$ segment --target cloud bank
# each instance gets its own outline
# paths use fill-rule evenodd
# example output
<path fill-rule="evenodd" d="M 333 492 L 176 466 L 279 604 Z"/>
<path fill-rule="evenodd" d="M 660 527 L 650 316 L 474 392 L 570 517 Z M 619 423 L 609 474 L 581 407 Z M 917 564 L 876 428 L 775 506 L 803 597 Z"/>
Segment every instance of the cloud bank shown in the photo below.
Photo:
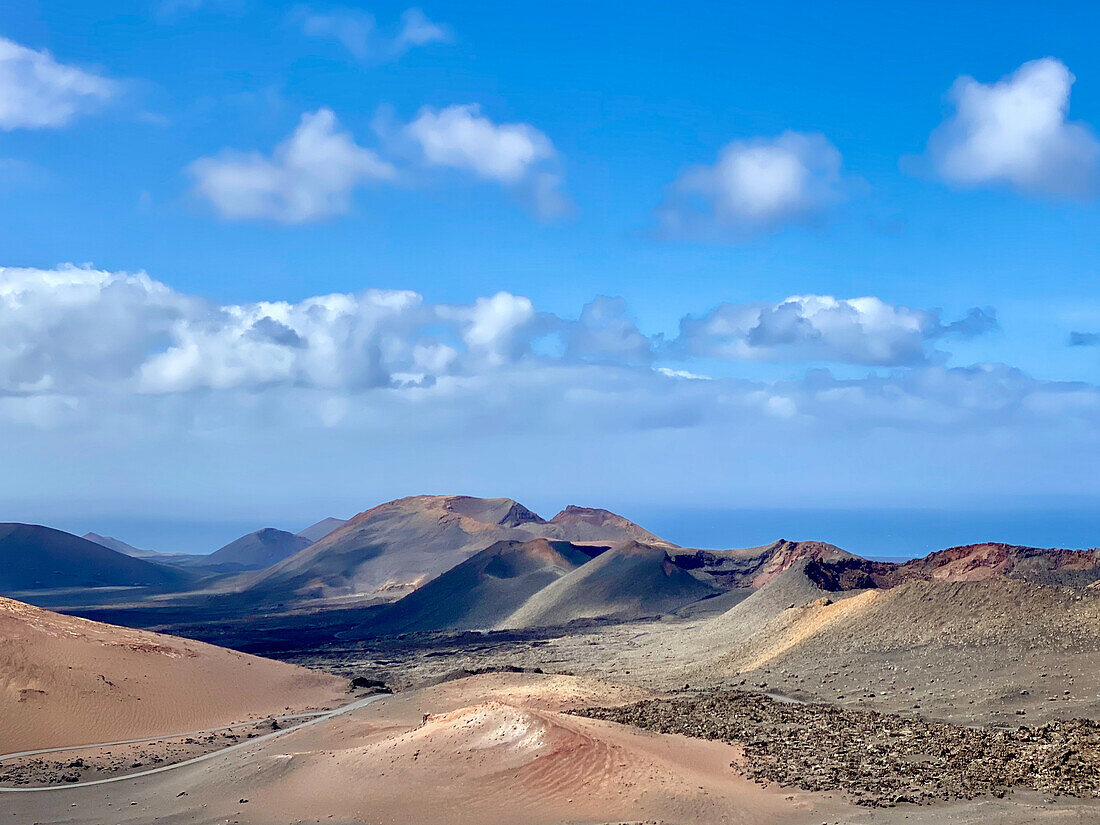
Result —
<path fill-rule="evenodd" d="M 1041 380 L 1005 364 L 950 365 L 941 349 L 956 335 L 981 334 L 990 321 L 943 320 L 938 313 L 873 300 L 804 295 L 775 303 L 731 304 L 685 318 L 668 338 L 641 330 L 624 300 L 600 296 L 567 316 L 546 312 L 526 297 L 503 291 L 448 305 L 407 290 L 367 290 L 282 301 L 225 304 L 181 292 L 143 274 L 60 266 L 51 270 L 0 268 L 0 432 L 8 468 L 0 487 L 10 506 L 54 501 L 66 513 L 79 503 L 93 513 L 124 500 L 137 511 L 175 512 L 187 500 L 207 514 L 212 502 L 229 512 L 251 501 L 308 511 L 329 509 L 336 494 L 349 512 L 369 501 L 426 490 L 459 490 L 492 496 L 531 490 L 606 501 L 609 495 L 662 506 L 786 505 L 793 501 L 906 502 L 1050 491 L 1077 494 L 1100 492 L 1090 468 L 1099 449 L 1100 389 L 1091 384 Z"/>
<path fill-rule="evenodd" d="M 642 333 L 621 298 L 597 297 L 571 319 L 540 311 L 529 299 L 503 291 L 462 304 L 434 304 L 412 291 L 372 290 L 316 296 L 300 301 L 221 304 L 178 292 L 142 273 L 118 273 L 69 266 L 51 270 L 0 268 L 0 419 L 52 423 L 109 404 L 143 415 L 170 402 L 175 410 L 253 408 L 270 402 L 273 416 L 294 410 L 323 424 L 350 419 L 432 430 L 492 413 L 512 427 L 689 428 L 704 421 L 789 420 L 823 421 L 835 426 L 935 427 L 1054 417 L 1092 419 L 1100 410 L 1100 394 L 1093 386 L 1039 381 L 1002 364 L 949 368 L 936 345 L 952 335 L 982 334 L 995 321 L 985 310 L 948 324 L 937 313 L 892 305 L 877 298 L 839 299 L 829 296 L 797 296 L 776 304 L 723 305 L 704 315 L 685 317 L 675 339 Z M 844 379 L 817 367 L 799 380 L 752 381 L 711 373 L 722 359 L 873 365 L 892 369 Z"/>

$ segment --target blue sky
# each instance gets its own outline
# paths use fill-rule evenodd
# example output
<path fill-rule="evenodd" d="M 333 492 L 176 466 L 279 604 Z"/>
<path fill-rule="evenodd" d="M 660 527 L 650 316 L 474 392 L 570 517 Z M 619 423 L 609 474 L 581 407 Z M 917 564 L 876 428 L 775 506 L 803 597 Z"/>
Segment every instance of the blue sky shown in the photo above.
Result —
<path fill-rule="evenodd" d="M 972 506 L 1040 509 L 1069 494 L 1093 507 L 1100 407 L 1100 347 L 1067 343 L 1098 332 L 1100 59 L 1093 38 L 1100 12 L 1090 3 L 592 4 L 333 4 L 150 0 L 126 3 L 25 2 L 0 9 L 10 74 L 0 71 L 0 266 L 7 268 L 9 304 L 0 310 L 0 429 L 19 479 L 0 483 L 3 518 L 129 517 L 257 518 L 352 512 L 401 493 L 449 490 L 506 494 L 549 508 L 577 500 L 645 512 L 655 508 Z M 367 290 L 412 290 L 420 303 L 373 327 L 382 298 L 359 298 L 326 327 L 302 301 Z M 45 61 L 50 75 L 27 97 L 27 66 Z M 834 304 L 788 302 L 789 296 L 827 296 Z M 596 296 L 622 298 L 583 314 Z"/>

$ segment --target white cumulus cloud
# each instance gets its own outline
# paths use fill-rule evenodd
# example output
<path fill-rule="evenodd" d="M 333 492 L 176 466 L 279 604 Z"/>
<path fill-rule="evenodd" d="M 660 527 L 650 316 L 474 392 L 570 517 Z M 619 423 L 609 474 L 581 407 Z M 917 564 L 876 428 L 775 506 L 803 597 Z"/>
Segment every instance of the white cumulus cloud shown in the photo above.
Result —
<path fill-rule="evenodd" d="M 713 165 L 693 167 L 680 176 L 670 187 L 666 199 L 656 212 L 664 234 L 744 237 L 775 230 L 788 223 L 807 221 L 817 218 L 846 193 L 841 153 L 823 135 L 786 132 L 773 139 L 736 140 L 726 145 Z"/>
<path fill-rule="evenodd" d="M 563 182 L 558 168 L 560 160 L 552 142 L 543 132 L 526 123 L 495 123 L 481 113 L 477 104 L 451 106 L 440 110 L 424 106 L 413 121 L 404 127 L 404 134 L 416 146 L 426 165 L 467 171 L 482 179 L 493 181 L 515 190 L 528 199 L 538 215 L 548 219 L 557 217 L 569 210 L 569 200 L 562 190 Z"/>
<path fill-rule="evenodd" d="M 970 77 L 959 77 L 948 95 L 956 110 L 930 137 L 928 151 L 933 170 L 946 182 L 962 186 L 999 185 L 1030 194 L 1077 197 L 1094 194 L 1100 181 L 1100 142 L 1085 124 L 1068 120 L 1070 94 L 1075 78 L 1061 61 L 1051 57 L 1025 63 L 1018 70 L 994 83 L 984 84 Z"/>
<path fill-rule="evenodd" d="M 0 129 L 11 130 L 19 128 L 34 129 L 64 126 L 79 115 L 92 110 L 118 94 L 119 86 L 115 81 L 75 67 L 59 63 L 49 52 L 32 49 L 0 36 Z"/>
<path fill-rule="evenodd" d="M 222 217 L 229 219 L 268 219 L 286 223 L 303 223 L 346 212 L 350 207 L 351 195 L 358 186 L 368 182 L 394 180 L 398 170 L 371 150 L 357 145 L 349 133 L 342 130 L 333 111 L 323 108 L 315 112 L 304 114 L 292 135 L 276 147 L 270 157 L 258 153 L 224 152 L 218 156 L 202 158 L 192 163 L 189 170 L 195 180 L 195 192 L 209 201 Z"/>

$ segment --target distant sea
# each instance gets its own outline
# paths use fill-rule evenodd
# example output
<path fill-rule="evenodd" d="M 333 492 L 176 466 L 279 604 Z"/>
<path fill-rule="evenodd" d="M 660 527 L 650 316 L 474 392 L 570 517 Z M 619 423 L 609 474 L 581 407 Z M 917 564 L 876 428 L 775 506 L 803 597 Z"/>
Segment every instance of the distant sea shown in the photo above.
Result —
<path fill-rule="evenodd" d="M 952 546 L 988 541 L 1031 546 L 1082 549 L 1100 546 L 1100 508 L 1087 507 L 1072 509 L 1014 510 L 832 509 L 767 509 L 672 511 L 652 510 L 632 513 L 638 522 L 657 535 L 684 546 L 711 548 L 748 547 L 765 544 L 779 538 L 824 541 L 865 557 L 888 560 L 915 558 Z"/>
<path fill-rule="evenodd" d="M 862 556 L 879 559 L 907 559 L 948 547 L 986 540 L 1042 547 L 1090 548 L 1100 546 L 1100 507 L 989 509 L 985 510 L 780 508 L 772 509 L 709 509 L 689 510 L 613 505 L 611 507 L 656 534 L 683 546 L 709 548 L 749 547 L 766 544 L 778 538 L 825 541 Z M 89 530 L 117 537 L 135 546 L 170 552 L 208 553 L 249 532 L 268 525 L 295 532 L 311 524 L 311 516 L 290 520 L 285 514 L 281 517 L 215 521 L 164 519 L 153 516 L 82 516 L 37 522 L 80 534 Z M 556 510 L 550 505 L 543 508 L 550 515 Z M 329 514 L 320 512 L 312 521 Z"/>

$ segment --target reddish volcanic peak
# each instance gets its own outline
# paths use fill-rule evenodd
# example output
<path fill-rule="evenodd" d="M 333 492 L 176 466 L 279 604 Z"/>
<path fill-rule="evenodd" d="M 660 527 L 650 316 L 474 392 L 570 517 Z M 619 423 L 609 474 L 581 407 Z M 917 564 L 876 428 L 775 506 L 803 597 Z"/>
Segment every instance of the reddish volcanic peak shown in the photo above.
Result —
<path fill-rule="evenodd" d="M 792 541 L 780 539 L 768 547 L 764 562 L 751 578 L 751 587 L 761 587 L 772 581 L 786 570 L 805 560 L 829 561 L 853 557 L 850 553 L 828 543 L 816 541 Z"/>
<path fill-rule="evenodd" d="M 520 503 L 508 498 L 487 499 L 458 495 L 416 495 L 393 500 L 376 506 L 353 517 L 346 525 L 334 533 L 338 533 L 380 517 L 400 514 L 431 513 L 442 519 L 451 518 L 466 518 L 485 523 L 506 526 L 517 526 L 528 523 L 541 524 L 546 521 Z"/>
<path fill-rule="evenodd" d="M 569 505 L 553 517 L 548 523 L 567 530 L 576 531 L 572 537 L 583 538 L 582 533 L 589 530 L 595 538 L 597 534 L 609 534 L 605 531 L 612 531 L 623 536 L 645 544 L 675 547 L 677 546 L 651 533 L 632 521 L 605 509 L 583 507 L 575 505 Z"/>

